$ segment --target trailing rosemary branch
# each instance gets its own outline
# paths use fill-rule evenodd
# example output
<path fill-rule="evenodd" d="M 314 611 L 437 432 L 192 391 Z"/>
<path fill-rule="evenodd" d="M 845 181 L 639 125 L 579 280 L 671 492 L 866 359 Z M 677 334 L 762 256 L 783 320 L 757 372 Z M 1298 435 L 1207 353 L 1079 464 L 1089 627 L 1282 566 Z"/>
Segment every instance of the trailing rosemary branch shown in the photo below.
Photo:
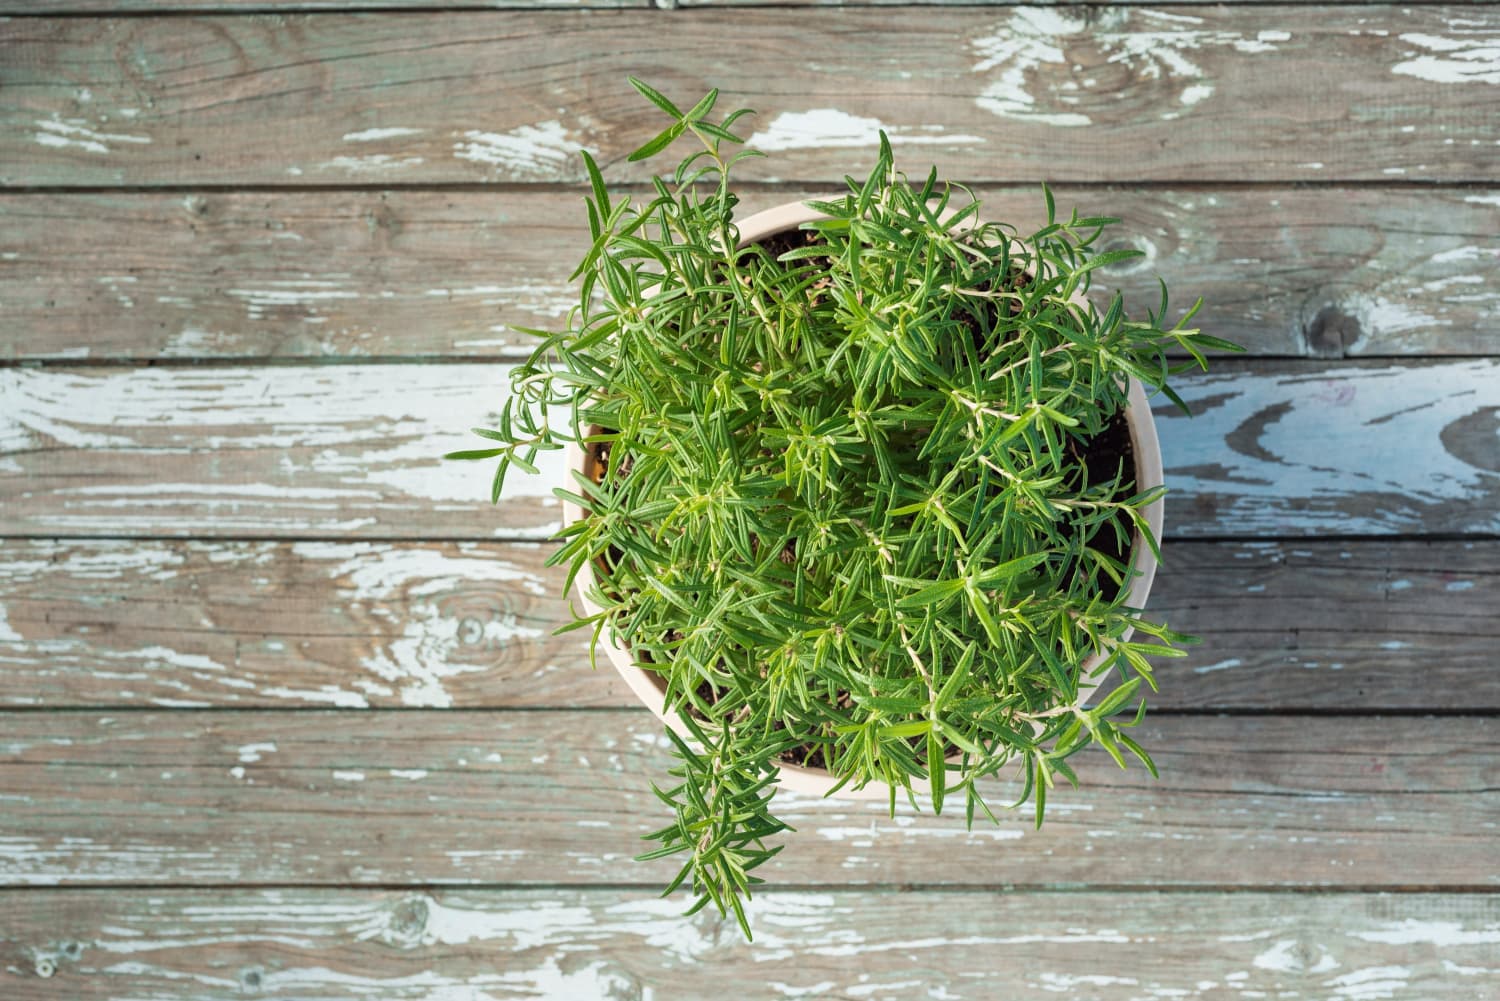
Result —
<path fill-rule="evenodd" d="M 815 208 L 829 216 L 786 238 L 741 246 L 730 173 L 751 151 L 733 131 L 744 110 L 715 119 L 716 90 L 685 111 L 645 84 L 630 81 L 671 123 L 630 158 L 646 159 L 683 140 L 693 148 L 644 201 L 612 197 L 593 158 L 582 153 L 592 190 L 586 202 L 592 245 L 577 269 L 579 300 L 564 331 L 542 332 L 531 358 L 516 368 L 498 428 L 477 430 L 493 445 L 454 456 L 496 460 L 494 498 L 512 467 L 535 473 L 536 454 L 577 441 L 598 453 L 604 472 L 558 491 L 588 513 L 565 529 L 550 563 L 595 568 L 598 614 L 574 621 L 598 644 L 608 631 L 665 682 L 668 702 L 695 740 L 672 736 L 678 764 L 658 794 L 672 816 L 644 858 L 682 855 L 681 883 L 750 930 L 742 905 L 785 825 L 772 812 L 775 771 L 784 760 L 827 769 L 841 784 L 889 784 L 892 810 L 899 790 L 929 789 L 934 812 L 961 797 L 966 818 L 995 817 L 978 780 L 1016 767 L 1012 806 L 1034 800 L 1037 825 L 1058 776 L 1073 783 L 1072 755 L 1095 744 L 1122 766 L 1133 755 L 1155 774 L 1149 754 L 1128 734 L 1145 710 L 1142 688 L 1155 688 L 1149 655 L 1171 655 L 1182 638 L 1123 604 L 1133 535 L 1157 547 L 1141 512 L 1159 493 L 1136 490 L 1128 462 L 1085 462 L 1088 447 L 1123 411 L 1128 375 L 1182 405 L 1167 379 L 1228 344 L 1187 327 L 1200 302 L 1169 326 L 1167 290 L 1146 320 L 1127 318 L 1118 292 L 1101 313 L 1072 300 L 1097 270 L 1138 253 L 1095 249 L 1111 218 L 1059 218 L 1046 191 L 1046 225 L 1027 236 L 980 218 L 978 201 L 930 173 L 917 184 L 898 171 L 884 135 L 869 175 Z M 1097 651 L 1118 684 L 1096 705 L 1081 701 L 1082 661 Z M 1120 641 L 1130 625 L 1143 640 Z"/>

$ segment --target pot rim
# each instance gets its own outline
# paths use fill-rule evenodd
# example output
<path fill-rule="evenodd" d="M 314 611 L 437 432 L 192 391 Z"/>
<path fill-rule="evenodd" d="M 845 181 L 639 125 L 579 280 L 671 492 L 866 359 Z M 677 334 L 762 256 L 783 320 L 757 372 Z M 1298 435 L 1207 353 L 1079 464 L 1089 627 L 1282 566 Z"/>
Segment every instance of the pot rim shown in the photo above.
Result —
<path fill-rule="evenodd" d="M 1136 482 L 1140 491 L 1161 487 L 1164 479 L 1159 441 L 1152 412 L 1142 384 L 1131 375 L 1125 412 L 1135 460 Z M 658 674 L 636 666 L 627 649 L 618 643 L 608 627 L 600 638 L 600 647 L 635 695 L 656 717 L 684 738 L 692 739 L 686 724 L 665 706 L 665 685 Z M 859 789 L 848 785 L 834 793 L 835 779 L 826 769 L 778 762 L 778 786 L 796 792 L 858 800 L 884 800 L 890 796 L 890 785 L 874 781 Z M 740 246 L 827 216 L 799 201 L 785 204 L 751 215 L 739 224 Z M 1144 610 L 1156 572 L 1158 560 L 1137 529 L 1132 532 L 1130 565 L 1135 574 L 1127 581 L 1125 605 Z M 588 594 L 596 581 L 591 563 L 584 566 L 575 579 L 575 589 L 585 614 L 594 615 L 602 610 Z M 1081 701 L 1098 687 L 1102 678 L 1092 676 L 1106 656 L 1096 652 L 1081 662 L 1079 693 Z M 1162 534 L 1164 503 L 1160 496 L 1145 507 L 1144 517 L 1158 543 Z M 587 475 L 589 458 L 577 442 L 567 443 L 567 470 Z M 586 515 L 575 502 L 563 500 L 564 526 L 583 519 Z M 1116 642 L 1126 642 L 1133 634 L 1134 628 L 1128 626 Z M 913 781 L 913 791 L 925 793 L 925 783 Z M 1072 300 L 1086 306 L 1082 293 L 1075 292 Z"/>

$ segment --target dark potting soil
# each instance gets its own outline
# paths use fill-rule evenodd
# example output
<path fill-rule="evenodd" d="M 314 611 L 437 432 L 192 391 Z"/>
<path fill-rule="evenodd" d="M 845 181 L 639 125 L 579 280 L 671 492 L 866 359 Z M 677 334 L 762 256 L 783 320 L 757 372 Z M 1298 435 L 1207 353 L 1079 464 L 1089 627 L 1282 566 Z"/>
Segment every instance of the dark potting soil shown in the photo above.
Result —
<path fill-rule="evenodd" d="M 755 242 L 774 259 L 792 250 L 821 245 L 827 242 L 819 234 L 811 230 L 791 229 L 773 234 Z"/>
<path fill-rule="evenodd" d="M 1125 413 L 1120 411 L 1110 417 L 1102 431 L 1082 444 L 1070 441 L 1069 448 L 1074 457 L 1082 459 L 1089 485 L 1109 481 L 1119 474 L 1123 463 L 1124 472 L 1120 487 L 1112 497 L 1116 502 L 1134 496 L 1134 450 Z M 1125 531 L 1117 532 L 1106 524 L 1090 540 L 1090 547 L 1122 563 L 1128 563 L 1134 536 L 1133 526 L 1128 516 L 1118 512 L 1113 518 Z M 1096 571 L 1093 575 L 1093 584 L 1106 599 L 1112 601 L 1119 593 L 1119 585 L 1111 578 Z"/>

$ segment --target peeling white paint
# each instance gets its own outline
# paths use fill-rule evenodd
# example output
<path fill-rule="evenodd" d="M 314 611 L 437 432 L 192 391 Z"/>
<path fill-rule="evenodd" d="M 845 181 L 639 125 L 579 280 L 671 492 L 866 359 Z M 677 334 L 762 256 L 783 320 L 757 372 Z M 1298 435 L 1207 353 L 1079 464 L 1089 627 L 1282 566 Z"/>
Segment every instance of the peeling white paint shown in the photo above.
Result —
<path fill-rule="evenodd" d="M 503 133 L 472 130 L 463 132 L 461 141 L 456 141 L 453 146 L 455 157 L 473 162 L 500 168 L 507 177 L 555 177 L 578 153 L 584 144 L 556 119 L 532 125 L 524 125 Z"/>
<path fill-rule="evenodd" d="M 238 755 L 239 761 L 243 764 L 253 763 L 261 761 L 263 754 L 276 753 L 278 748 L 276 742 L 264 742 L 247 744 L 239 748 Z"/>
<path fill-rule="evenodd" d="M 1092 75 L 1078 79 L 1085 60 L 1069 58 L 1073 49 L 1096 49 L 1106 62 L 1127 66 L 1137 81 L 1161 81 L 1174 96 L 1174 103 L 1159 116 L 1171 120 L 1213 96 L 1215 84 L 1188 53 L 1213 47 L 1229 47 L 1246 54 L 1273 52 L 1292 37 L 1287 31 L 1264 30 L 1249 38 L 1236 32 L 1203 29 L 1203 18 L 1149 9 L 1110 8 L 1092 18 L 1074 17 L 1055 8 L 1018 8 L 991 34 L 979 36 L 971 43 L 979 59 L 973 72 L 996 76 L 975 101 L 980 108 L 1002 117 L 1057 127 L 1083 127 L 1092 123 L 1085 100 L 1097 81 Z M 1032 78 L 1057 79 L 1064 67 L 1072 67 L 1070 77 L 1042 89 Z"/>
<path fill-rule="evenodd" d="M 87 120 L 74 118 L 64 119 L 55 115 L 50 119 L 34 121 L 39 131 L 33 134 L 34 141 L 43 146 L 76 149 L 98 154 L 109 154 L 113 152 L 109 143 L 148 144 L 152 142 L 151 136 L 119 133 L 107 133 L 96 130 Z"/>
<path fill-rule="evenodd" d="M 234 288 L 226 290 L 226 295 L 245 301 L 250 319 L 263 319 L 267 309 L 296 308 L 307 308 L 321 302 L 332 300 L 348 300 L 361 298 L 359 293 L 343 287 L 343 283 L 326 279 L 278 279 L 268 282 L 273 287 L 264 289 Z"/>
<path fill-rule="evenodd" d="M 1438 36 L 1419 33 L 1401 34 L 1399 40 L 1426 51 L 1407 50 L 1408 58 L 1392 67 L 1393 73 L 1442 84 L 1479 83 L 1500 85 L 1500 39 L 1493 35 L 1451 36 Z"/>
<path fill-rule="evenodd" d="M 1326 981 L 1324 985 L 1333 991 L 1333 997 L 1350 1001 L 1376 1001 L 1380 999 L 1392 999 L 1402 997 L 1407 988 L 1412 975 L 1411 968 L 1393 965 L 1361 969 Z"/>
<path fill-rule="evenodd" d="M 1209 664 L 1193 668 L 1195 674 L 1204 674 L 1236 667 L 1241 666 L 1242 662 L 1239 658 L 1232 658 Z"/>
<path fill-rule="evenodd" d="M 280 686 L 263 686 L 257 690 L 260 695 L 271 698 L 278 698 L 298 702 L 308 702 L 326 704 L 341 708 L 367 708 L 370 704 L 368 698 L 358 693 L 345 690 L 332 685 L 326 685 L 315 689 Z"/>
<path fill-rule="evenodd" d="M 1190 106 L 1199 103 L 1211 96 L 1214 92 L 1213 86 L 1208 84 L 1194 84 L 1184 88 L 1179 98 L 1181 105 Z"/>
<path fill-rule="evenodd" d="M 913 127 L 884 125 L 879 119 L 850 114 L 834 108 L 817 108 L 802 112 L 783 112 L 774 119 L 765 130 L 757 132 L 748 139 L 747 145 L 768 152 L 808 148 L 852 148 L 878 146 L 880 131 L 885 131 L 892 145 L 967 145 L 985 142 L 979 135 L 945 133 L 939 125 L 925 125 Z"/>
<path fill-rule="evenodd" d="M 234 341 L 233 337 L 220 331 L 211 332 L 192 326 L 187 326 L 178 331 L 162 349 L 162 356 L 169 358 L 195 358 L 210 357 L 229 350 Z M 184 304 L 191 306 L 185 299 Z"/>
<path fill-rule="evenodd" d="M 423 898 L 425 919 L 420 940 L 423 945 L 459 946 L 475 942 L 502 941 L 516 952 L 543 947 L 555 947 L 595 926 L 594 915 L 585 907 L 541 900 L 527 909 L 505 910 L 487 910 L 443 903 L 431 898 Z"/>
<path fill-rule="evenodd" d="M 4 603 L 0 603 L 0 642 L 10 643 L 15 642 L 21 642 L 25 639 L 11 627 L 8 621 L 6 607 Z"/>
<path fill-rule="evenodd" d="M 377 127 L 344 134 L 341 139 L 346 142 L 369 142 L 415 135 L 422 133 L 424 129 L 405 127 Z"/>
<path fill-rule="evenodd" d="M 940 840 L 957 839 L 976 844 L 995 842 L 1021 840 L 1026 837 L 1026 832 L 1018 828 L 985 826 L 976 825 L 972 832 L 961 827 L 907 827 L 902 833 L 902 837 Z M 854 847 L 870 847 L 884 836 L 895 833 L 889 829 L 883 829 L 873 821 L 868 827 L 852 827 L 821 824 L 816 829 L 819 836 L 826 840 L 838 842 L 848 842 Z"/>
<path fill-rule="evenodd" d="M 1365 334 L 1392 335 L 1417 330 L 1429 329 L 1435 326 L 1452 326 L 1453 320 L 1431 315 L 1409 303 L 1392 300 L 1383 296 L 1356 293 L 1346 297 L 1345 306 L 1360 325 Z"/>
<path fill-rule="evenodd" d="M 1304 957 L 1296 939 L 1280 939 L 1253 959 L 1252 963 L 1257 968 L 1286 973 L 1324 973 L 1338 968 L 1341 964 L 1322 946 L 1309 946 L 1304 948 L 1316 952 L 1316 957 L 1310 964 Z"/>
<path fill-rule="evenodd" d="M 332 774 L 335 781 L 348 782 L 361 782 L 365 780 L 365 775 L 362 771 L 352 770 L 335 770 Z"/>
<path fill-rule="evenodd" d="M 1482 247 L 1475 245 L 1466 245 L 1433 254 L 1429 259 L 1432 263 L 1443 264 L 1484 261 L 1489 262 L 1500 262 L 1500 247 Z M 1482 280 L 1481 276 L 1470 276 Z"/>
<path fill-rule="evenodd" d="M 1350 935 L 1363 941 L 1394 945 L 1432 945 L 1442 948 L 1465 947 L 1479 945 L 1500 945 L 1500 923 L 1491 922 L 1480 928 L 1468 928 L 1459 921 L 1409 918 L 1398 922 L 1392 922 L 1379 929 L 1351 931 Z"/>
<path fill-rule="evenodd" d="M 1028 87 L 1027 76 L 1045 65 L 1065 65 L 1066 56 L 1058 40 L 1085 32 L 1088 23 L 1083 17 L 1071 17 L 1058 8 L 1019 8 L 994 33 L 976 38 L 970 43 L 979 60 L 972 70 L 977 74 L 997 74 L 997 79 L 983 90 L 976 101 L 978 107 L 1000 117 L 1058 127 L 1081 127 L 1093 123 L 1087 115 L 1071 110 L 1041 110 Z M 1059 99 L 1064 103 L 1076 103 L 1077 97 Z"/>
<path fill-rule="evenodd" d="M 398 688 L 402 702 L 411 706 L 448 707 L 455 701 L 445 686 L 448 680 L 464 674 L 492 670 L 498 653 L 517 643 L 541 638 L 545 630 L 521 624 L 514 615 L 500 610 L 454 610 L 443 598 L 489 584 L 518 586 L 535 594 L 546 591 L 543 580 L 472 545 L 460 546 L 457 555 L 443 550 L 384 544 L 297 543 L 292 550 L 298 559 L 329 564 L 329 575 L 352 590 L 350 601 L 386 618 L 401 610 L 402 635 L 361 660 L 362 667 Z M 466 649 L 489 652 L 477 659 L 464 653 Z"/>
<path fill-rule="evenodd" d="M 121 285 L 130 285 L 138 283 L 138 277 L 127 275 L 102 275 L 95 278 L 97 282 L 106 286 L 115 296 L 117 302 L 124 308 L 133 308 L 135 304 L 134 298 L 121 289 Z"/>
<path fill-rule="evenodd" d="M 355 531 L 398 509 L 488 511 L 485 481 L 476 464 L 442 460 L 443 452 L 474 446 L 464 428 L 492 425 L 509 379 L 506 365 L 456 365 L 277 367 L 100 370 L 0 368 L 0 455 L 53 454 L 59 447 L 128 450 L 133 457 L 154 463 L 152 483 L 60 485 L 51 491 L 52 503 L 32 510 L 29 527 L 68 532 L 182 533 L 185 529 L 254 533 Z M 541 454 L 541 476 L 517 476 L 507 488 L 508 498 L 548 498 L 552 487 L 567 481 L 561 451 Z M 240 482 L 218 471 L 219 452 L 250 457 L 264 449 L 254 481 Z M 550 534 L 556 522 L 540 522 L 524 530 L 538 536 Z"/>
<path fill-rule="evenodd" d="M 381 173 L 389 172 L 419 165 L 425 162 L 423 157 L 415 156 L 399 156 L 387 154 L 369 154 L 360 156 L 339 156 L 315 165 L 317 170 L 362 173 L 374 172 Z"/>
<path fill-rule="evenodd" d="M 1137 979 L 1103 974 L 1072 974 L 1042 971 L 1038 975 L 1040 986 L 1045 990 L 1058 993 L 1077 994 L 1079 988 L 1121 986 L 1136 986 L 1140 983 Z"/>
<path fill-rule="evenodd" d="M 389 774 L 393 777 L 413 781 L 417 781 L 427 777 L 429 772 L 423 769 L 390 769 Z"/>
<path fill-rule="evenodd" d="M 1213 373 L 1178 388 L 1196 412 L 1190 434 L 1185 419 L 1164 411 L 1159 421 L 1169 483 L 1179 496 L 1201 494 L 1218 497 L 1219 524 L 1243 532 L 1278 530 L 1386 533 L 1431 526 L 1431 506 L 1488 499 L 1496 488 L 1494 471 L 1469 464 L 1443 445 L 1444 431 L 1454 423 L 1500 403 L 1500 365 L 1490 360 L 1468 360 L 1435 364 L 1323 369 L 1312 374 L 1295 371 L 1269 378 L 1240 372 Z M 1500 519 L 1486 500 L 1463 525 L 1466 530 L 1496 530 Z M 1362 513 L 1351 513 L 1348 498 L 1356 491 L 1381 498 L 1378 505 Z"/>

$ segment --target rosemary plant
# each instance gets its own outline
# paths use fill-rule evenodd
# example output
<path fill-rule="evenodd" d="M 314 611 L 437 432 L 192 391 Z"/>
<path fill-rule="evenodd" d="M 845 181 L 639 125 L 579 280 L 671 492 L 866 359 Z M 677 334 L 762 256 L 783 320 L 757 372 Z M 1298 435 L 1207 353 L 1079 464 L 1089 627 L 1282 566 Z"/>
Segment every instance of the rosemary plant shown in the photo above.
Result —
<path fill-rule="evenodd" d="M 696 146 L 643 202 L 612 197 L 588 152 L 590 249 L 576 271 L 580 297 L 565 330 L 544 333 L 528 361 L 515 369 L 498 428 L 476 431 L 495 444 L 454 457 L 497 460 L 493 497 L 513 466 L 534 473 L 536 453 L 578 441 L 595 454 L 602 472 L 557 492 L 582 506 L 588 517 L 565 527 L 551 563 L 594 568 L 599 613 L 565 626 L 592 630 L 591 654 L 608 631 L 665 682 L 666 702 L 695 740 L 671 736 L 678 761 L 658 795 L 672 815 L 644 857 L 686 856 L 676 880 L 748 928 L 742 904 L 785 824 L 771 812 L 776 768 L 787 759 L 826 769 L 842 784 L 888 783 L 892 810 L 898 791 L 929 790 L 934 812 L 961 795 L 967 822 L 994 815 L 977 780 L 1017 766 L 1014 806 L 1034 799 L 1037 825 L 1057 776 L 1075 782 L 1070 757 L 1094 743 L 1123 767 L 1131 754 L 1156 774 L 1147 752 L 1126 732 L 1141 720 L 1154 656 L 1185 639 L 1124 605 L 1132 534 L 1157 547 L 1141 511 L 1158 493 L 1136 491 L 1128 462 L 1086 463 L 1080 456 L 1123 410 L 1130 375 L 1182 406 L 1167 378 L 1228 344 L 1186 327 L 1199 303 L 1169 327 L 1166 288 L 1146 321 L 1127 318 L 1118 292 L 1102 313 L 1071 300 L 1097 269 L 1137 253 L 1094 249 L 1111 218 L 1059 218 L 1046 191 L 1047 224 L 1027 237 L 979 218 L 979 202 L 931 174 L 915 185 L 896 169 L 884 135 L 871 172 L 840 197 L 811 204 L 829 217 L 784 240 L 740 246 L 730 172 L 751 152 L 732 131 L 743 110 L 713 120 L 716 90 L 685 112 L 646 84 L 630 81 L 671 123 L 630 158 L 644 159 L 685 138 Z M 1080 701 L 1081 662 L 1098 650 L 1120 683 L 1095 706 Z M 1149 641 L 1121 641 L 1129 625 Z"/>

